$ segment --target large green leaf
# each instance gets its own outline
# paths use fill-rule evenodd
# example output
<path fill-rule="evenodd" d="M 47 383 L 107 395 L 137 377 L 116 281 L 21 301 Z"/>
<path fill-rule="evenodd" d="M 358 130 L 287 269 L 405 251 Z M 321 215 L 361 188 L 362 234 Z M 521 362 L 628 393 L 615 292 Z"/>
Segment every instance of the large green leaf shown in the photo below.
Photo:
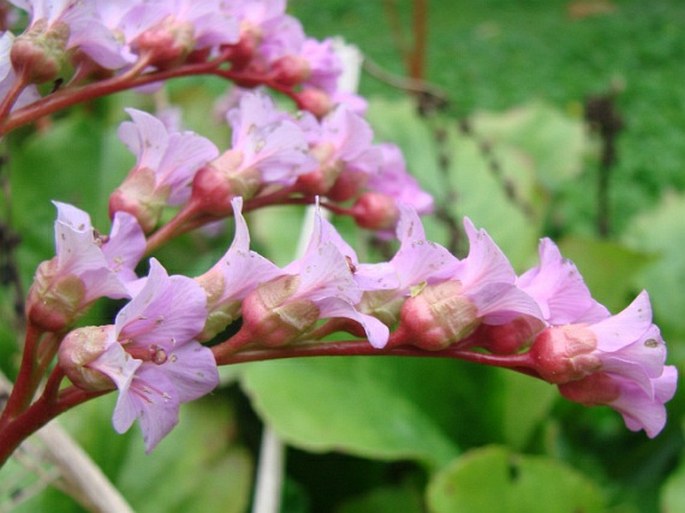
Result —
<path fill-rule="evenodd" d="M 434 513 L 580 513 L 604 512 L 604 499 L 595 485 L 576 471 L 553 459 L 541 456 L 518 455 L 503 447 L 492 446 L 471 451 L 461 456 L 435 476 L 429 485 L 427 495 L 429 510 Z"/>
<path fill-rule="evenodd" d="M 243 375 L 243 385 L 258 412 L 288 443 L 315 452 L 341 450 L 357 455 L 386 460 L 413 459 L 433 465 L 444 463 L 456 454 L 457 449 L 431 417 L 430 410 L 441 407 L 457 410 L 459 405 L 448 405 L 443 397 L 434 397 L 429 404 L 419 404 L 403 391 L 405 384 L 399 367 L 392 367 L 392 359 L 378 358 L 343 358 L 337 359 L 308 359 L 254 363 L 245 367 Z"/>

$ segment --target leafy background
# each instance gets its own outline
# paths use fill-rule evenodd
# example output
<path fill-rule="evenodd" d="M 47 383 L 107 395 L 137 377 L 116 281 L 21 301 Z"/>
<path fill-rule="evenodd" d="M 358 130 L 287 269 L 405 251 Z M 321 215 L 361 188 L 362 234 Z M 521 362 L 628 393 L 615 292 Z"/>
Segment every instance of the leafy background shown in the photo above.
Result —
<path fill-rule="evenodd" d="M 649 289 L 658 322 L 669 345 L 669 362 L 685 369 L 685 192 L 685 91 L 683 87 L 685 4 L 677 0 L 570 1 L 430 1 L 425 78 L 448 93 L 449 106 L 423 117 L 417 112 L 415 99 L 370 75 L 364 75 L 360 91 L 370 98 L 369 116 L 379 139 L 397 142 L 405 152 L 410 169 L 438 201 L 441 215 L 425 219 L 430 238 L 464 252 L 458 221 L 464 214 L 489 230 L 519 271 L 535 263 L 537 238 L 550 234 L 579 266 L 596 297 L 617 312 L 643 288 Z M 669 423 L 654 441 L 625 429 L 619 415 L 607 409 L 586 409 L 560 399 L 554 387 L 516 375 L 456 361 L 359 358 L 268 362 L 238 366 L 224 373 L 224 386 L 211 397 L 183 409 L 181 424 L 151 456 L 145 456 L 138 432 L 117 436 L 111 428 L 112 397 L 104 397 L 65 415 L 62 421 L 138 511 L 248 511 L 262 423 L 269 422 L 288 443 L 283 512 L 550 512 L 673 513 L 685 511 L 685 466 L 682 462 L 684 398 L 680 392 L 669 405 Z M 3 142 L 11 161 L 2 169 L 1 222 L 22 238 L 16 256 L 25 289 L 38 262 L 53 255 L 51 199 L 74 203 L 90 212 L 96 226 L 107 229 L 106 197 L 133 162 L 115 135 L 125 106 L 153 107 L 149 98 L 130 93 L 99 101 L 14 134 Z M 387 71 L 399 75 L 406 73 L 396 37 L 410 38 L 411 1 L 291 0 L 290 8 L 313 37 L 341 34 Z M 609 183 L 609 237 L 598 234 L 598 173 L 602 141 L 583 118 L 586 99 L 608 94 L 623 121 Z M 227 132 L 209 113 L 225 84 L 205 79 L 174 82 L 168 96 L 184 108 L 185 123 L 225 147 Z M 281 264 L 292 258 L 302 211 L 291 208 L 259 211 L 250 218 L 256 249 Z M 175 242 L 157 255 L 172 271 L 198 275 L 221 256 L 232 236 L 229 228 L 213 239 L 197 233 Z M 11 377 L 17 370 L 12 287 L 0 287 L 0 368 Z M 71 497 L 48 488 L 16 511 L 80 511 Z M 382 258 L 381 251 L 345 219 L 338 226 L 367 259 Z M 9 495 L 27 484 L 22 464 L 15 459 L 0 472 L 0 483 L 18 483 L 0 490 Z M 81 322 L 106 323 L 113 306 L 103 302 Z M 392 28 L 387 8 L 394 4 L 404 36 Z"/>

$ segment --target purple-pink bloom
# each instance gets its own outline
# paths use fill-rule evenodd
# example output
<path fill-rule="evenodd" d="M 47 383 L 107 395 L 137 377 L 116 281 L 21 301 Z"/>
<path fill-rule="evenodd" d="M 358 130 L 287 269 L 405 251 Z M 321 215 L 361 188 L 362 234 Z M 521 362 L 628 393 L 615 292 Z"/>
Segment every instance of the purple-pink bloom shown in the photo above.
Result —
<path fill-rule="evenodd" d="M 87 366 L 108 375 L 120 391 L 113 417 L 114 428 L 120 433 L 126 432 L 137 418 L 140 422 L 147 451 L 151 451 L 177 423 L 180 404 L 196 399 L 212 391 L 218 385 L 218 373 L 212 351 L 198 343 L 195 338 L 202 330 L 206 317 L 206 300 L 204 290 L 193 280 L 183 276 L 170 276 L 156 260 L 152 259 L 149 276 L 142 290 L 117 315 L 112 332 L 112 338 L 106 350 Z"/>
<path fill-rule="evenodd" d="M 537 372 L 545 380 L 558 384 L 563 394 L 575 401 L 585 404 L 607 404 L 622 412 L 630 429 L 644 428 L 649 436 L 653 436 L 662 428 L 665 415 L 662 405 L 674 395 L 677 378 L 677 373 L 674 367 L 665 366 L 666 346 L 658 328 L 652 321 L 652 311 L 648 295 L 643 291 L 628 307 L 618 314 L 592 324 L 574 324 L 548 328 L 537 337 L 530 351 Z"/>
<path fill-rule="evenodd" d="M 115 262 L 107 257 L 103 240 L 95 231 L 91 223 L 90 217 L 86 212 L 66 203 L 54 202 L 58 212 L 58 216 L 55 226 L 55 237 L 57 266 L 56 274 L 62 276 L 73 275 L 79 278 L 83 284 L 85 292 L 82 302 L 83 306 L 100 297 L 121 298 L 128 297 L 128 293 Z M 110 248 L 118 245 L 121 240 L 114 232 L 106 244 L 111 244 Z"/>
<path fill-rule="evenodd" d="M 228 112 L 227 119 L 233 131 L 231 152 L 240 156 L 239 163 L 233 174 L 240 174 L 252 171 L 258 173 L 262 183 L 276 183 L 284 185 L 292 184 L 300 174 L 311 171 L 316 165 L 316 161 L 309 155 L 307 142 L 301 128 L 285 113 L 277 109 L 271 98 L 260 92 L 249 92 L 242 95 L 238 107 Z"/>
<path fill-rule="evenodd" d="M 203 287 L 207 295 L 207 306 L 208 314 L 207 323 L 202 334 L 203 339 L 209 338 L 224 328 L 233 321 L 238 318 L 242 300 L 259 285 L 281 275 L 281 270 L 273 263 L 250 249 L 250 237 L 247 224 L 241 212 L 242 206 L 242 198 L 238 197 L 232 199 L 235 224 L 235 234 L 231 246 L 222 258 L 208 271 L 195 280 Z"/>
<path fill-rule="evenodd" d="M 417 180 L 407 172 L 405 161 L 401 151 L 397 146 L 387 143 L 378 145 L 383 155 L 378 172 L 370 176 L 367 187 L 371 191 L 382 193 L 393 198 L 398 203 L 403 203 L 412 207 L 420 215 L 432 213 L 434 206 L 432 196 L 421 188 Z"/>
<path fill-rule="evenodd" d="M 602 305 L 593 299 L 588 288 L 576 267 L 571 261 L 563 258 L 557 246 L 549 238 L 545 238 L 540 241 L 539 249 L 540 265 L 529 270 L 516 279 L 518 287 L 532 297 L 540 308 L 545 322 L 551 325 L 558 325 L 574 323 L 592 323 L 597 322 L 610 316 L 608 310 Z"/>
<path fill-rule="evenodd" d="M 469 255 L 459 262 L 451 279 L 460 282 L 464 294 L 477 307 L 478 315 L 485 324 L 499 325 L 504 324 L 521 315 L 529 315 L 536 318 L 541 318 L 542 314 L 537 304 L 531 297 L 516 286 L 516 275 L 508 259 L 484 229 L 476 229 L 470 219 L 464 218 L 464 226 L 469 242 Z"/>
<path fill-rule="evenodd" d="M 305 61 L 307 66 L 308 75 L 304 82 L 305 85 L 318 88 L 330 94 L 334 94 L 337 89 L 338 80 L 342 72 L 342 63 L 333 46 L 332 40 L 328 39 L 321 41 L 311 38 L 307 38 L 303 43 L 298 56 Z"/>

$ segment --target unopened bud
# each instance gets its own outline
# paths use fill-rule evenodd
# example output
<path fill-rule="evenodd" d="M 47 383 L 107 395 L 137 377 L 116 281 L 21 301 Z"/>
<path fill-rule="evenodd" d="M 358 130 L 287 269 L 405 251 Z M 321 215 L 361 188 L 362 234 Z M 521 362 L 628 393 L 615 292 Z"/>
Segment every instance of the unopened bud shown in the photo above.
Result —
<path fill-rule="evenodd" d="M 489 325 L 483 324 L 479 326 L 473 335 L 473 345 L 479 347 L 486 349 L 494 354 L 509 355 L 516 354 L 526 347 L 532 342 L 534 338 L 544 327 L 543 321 L 532 317 L 523 316 L 517 318 L 510 322 L 503 325 Z"/>
<path fill-rule="evenodd" d="M 366 192 L 359 197 L 352 208 L 352 214 L 357 224 L 361 227 L 372 230 L 384 230 L 393 229 L 399 220 L 400 212 L 397 206 L 395 199 L 385 194 L 374 192 Z"/>
<path fill-rule="evenodd" d="M 438 284 L 425 286 L 418 294 L 407 299 L 402 307 L 400 314 L 400 326 L 410 337 L 409 343 L 423 349 L 432 350 L 441 350 L 469 335 L 477 326 L 479 322 L 477 308 L 462 292 L 462 287 L 460 282 L 452 280 Z"/>
<path fill-rule="evenodd" d="M 115 385 L 109 377 L 101 372 L 88 366 L 92 362 L 98 358 L 108 347 L 110 339 L 113 335 L 114 326 L 94 326 L 78 328 L 70 332 L 61 342 L 58 354 L 59 365 L 75 386 L 88 391 L 96 391 L 114 389 Z"/>
<path fill-rule="evenodd" d="M 302 110 L 305 110 L 310 112 L 318 118 L 322 118 L 332 110 L 334 106 L 334 104 L 330 97 L 325 91 L 314 88 L 307 88 L 296 94 L 297 103 Z"/>
<path fill-rule="evenodd" d="M 109 201 L 109 214 L 112 219 L 116 212 L 127 212 L 135 217 L 145 233 L 151 232 L 159 222 L 168 193 L 156 189 L 156 174 L 151 168 L 136 168 L 111 195 Z"/>
<path fill-rule="evenodd" d="M 66 45 L 69 38 L 70 32 L 68 25 L 64 23 L 57 23 L 48 28 L 45 20 L 39 20 L 25 33 L 16 38 L 12 45 L 10 56 L 13 68 L 19 73 L 25 73 L 28 81 L 37 84 L 46 82 L 56 78 L 65 60 Z"/>
<path fill-rule="evenodd" d="M 272 64 L 272 71 L 275 82 L 287 87 L 292 87 L 300 84 L 307 80 L 311 75 L 311 71 L 308 62 L 304 59 L 298 56 L 292 55 L 285 55 Z"/>
<path fill-rule="evenodd" d="M 249 331 L 252 340 L 259 344 L 271 347 L 275 347 L 285 345 L 295 340 L 313 326 L 319 318 L 320 311 L 312 301 L 299 299 L 291 300 L 292 294 L 296 291 L 299 278 L 295 276 L 286 276 L 261 285 L 246 297 L 242 304 L 243 329 Z"/>
<path fill-rule="evenodd" d="M 226 285 L 224 275 L 220 270 L 212 269 L 194 280 L 204 289 L 207 296 L 207 319 L 202 332 L 196 338 L 201 342 L 208 341 L 222 331 L 240 316 L 241 305 L 241 301 L 229 301 L 220 303 Z"/>
<path fill-rule="evenodd" d="M 61 331 L 74 321 L 80 312 L 85 295 L 85 287 L 80 278 L 72 274 L 64 275 L 59 275 L 57 257 L 40 264 L 28 295 L 26 306 L 27 317 L 30 323 L 41 330 L 55 332 Z"/>
<path fill-rule="evenodd" d="M 359 195 L 360 193 L 365 187 L 368 180 L 368 174 L 363 172 L 346 170 L 339 175 L 332 188 L 328 191 L 327 196 L 332 200 L 338 202 L 344 202 L 352 199 Z"/>
<path fill-rule="evenodd" d="M 195 43 L 193 26 L 189 23 L 180 23 L 170 17 L 140 34 L 131 44 L 134 51 L 141 55 L 146 55 L 150 60 L 150 64 L 162 68 L 170 67 L 182 63 L 193 48 Z"/>
<path fill-rule="evenodd" d="M 587 406 L 593 406 L 609 404 L 617 399 L 621 393 L 620 385 L 616 381 L 611 379 L 607 374 L 598 372 L 579 380 L 569 382 L 558 386 L 560 393 L 566 398 L 572 401 Z"/>
<path fill-rule="evenodd" d="M 535 364 L 535 369 L 544 380 L 556 384 L 562 384 L 581 379 L 601 369 L 601 361 L 594 352 L 597 346 L 597 339 L 593 332 L 587 327 L 580 325 L 567 325 L 556 327 L 550 327 L 537 336 L 530 350 L 530 354 Z"/>

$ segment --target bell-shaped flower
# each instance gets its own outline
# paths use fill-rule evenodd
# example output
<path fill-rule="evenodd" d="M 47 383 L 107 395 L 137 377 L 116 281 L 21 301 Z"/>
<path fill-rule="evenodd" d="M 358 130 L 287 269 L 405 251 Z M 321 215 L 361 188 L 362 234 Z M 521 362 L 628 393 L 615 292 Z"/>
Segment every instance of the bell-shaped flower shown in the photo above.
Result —
<path fill-rule="evenodd" d="M 241 212 L 242 206 L 242 198 L 238 197 L 232 200 L 235 224 L 235 234 L 232 244 L 224 256 L 207 272 L 195 279 L 203 287 L 207 295 L 208 319 L 199 339 L 208 340 L 239 317 L 241 305 L 246 296 L 262 283 L 266 282 L 280 275 L 281 271 L 276 265 L 250 249 L 250 237 L 247 224 Z"/>
<path fill-rule="evenodd" d="M 465 339 L 481 324 L 494 325 L 504 325 L 523 315 L 541 319 L 542 314 L 534 300 L 515 285 L 516 275 L 507 258 L 484 230 L 477 230 L 467 217 L 464 223 L 470 245 L 468 256 L 456 264 L 450 278 L 442 282 L 417 289 L 402 307 L 400 327 L 412 337 L 411 344 L 430 350 L 441 349 Z"/>
<path fill-rule="evenodd" d="M 616 375 L 629 380 L 642 388 L 650 397 L 654 396 L 653 380 L 662 375 L 666 356 L 666 346 L 658 328 L 652 321 L 652 311 L 648 295 L 644 290 L 628 307 L 618 314 L 592 324 L 572 324 L 548 328 L 537 337 L 530 350 L 531 357 L 535 363 L 535 369 L 542 378 L 552 383 L 561 384 L 581 379 L 589 375 L 600 372 Z"/>
<path fill-rule="evenodd" d="M 110 237 L 103 237 L 96 233 L 86 212 L 67 204 L 54 202 L 59 212 L 55 227 L 56 255 L 53 259 L 43 262 L 38 268 L 27 302 L 27 311 L 31 322 L 47 330 L 58 331 L 70 324 L 90 303 L 101 297 L 124 298 L 129 296 L 126 284 L 144 249 L 144 242 L 137 226 L 129 224 L 123 231 L 119 220 Z"/>
<path fill-rule="evenodd" d="M 194 340 L 202 330 L 206 319 L 206 297 L 202 288 L 192 279 L 181 276 L 170 276 L 154 258 L 151 263 L 149 276 L 143 288 L 117 315 L 108 347 L 95 359 L 89 363 L 88 367 L 109 377 L 120 391 L 113 417 L 114 428 L 120 433 L 127 431 L 135 420 L 139 418 L 147 451 L 152 450 L 167 433 L 177 424 L 180 404 L 196 399 L 212 391 L 218 385 L 218 373 L 212 351 Z"/>
<path fill-rule="evenodd" d="M 540 240 L 539 251 L 540 265 L 531 269 L 520 276 L 517 280 L 518 287 L 528 294 L 536 301 L 543 315 L 543 320 L 550 325 L 560 325 L 574 323 L 592 323 L 597 322 L 610 316 L 608 310 L 602 305 L 593 299 L 588 288 L 576 267 L 571 261 L 563 258 L 557 246 L 548 237 Z"/>
<path fill-rule="evenodd" d="M 363 292 L 354 278 L 348 257 L 339 250 L 340 237 L 331 237 L 332 226 L 317 214 L 313 233 L 304 255 L 284 268 L 279 277 L 258 287 L 254 292 L 248 295 L 243 305 L 243 329 L 247 328 L 257 335 L 255 339 L 266 345 L 284 345 L 306 334 L 319 319 L 334 318 L 345 318 L 360 324 L 373 347 L 383 347 L 387 342 L 389 331 L 387 327 L 375 318 L 359 311 L 357 307 Z"/>
<path fill-rule="evenodd" d="M 630 379 L 614 374 L 598 372 L 582 379 L 559 385 L 559 389 L 562 395 L 572 401 L 588 406 L 607 405 L 619 412 L 622 416 L 627 427 L 633 431 L 644 430 L 649 438 L 653 438 L 661 432 L 665 425 L 667 417 L 665 403 L 672 399 L 675 393 L 678 379 L 676 366 L 664 366 L 661 376 L 650 379 L 650 388 L 654 393 L 647 393 L 644 388 Z"/>
<path fill-rule="evenodd" d="M 110 213 L 112 217 L 116 211 L 125 211 L 135 216 L 146 232 L 151 231 L 158 222 L 164 205 L 178 205 L 187 201 L 191 193 L 191 183 L 198 170 L 219 154 L 213 142 L 190 131 L 178 132 L 170 132 L 160 120 L 145 112 L 134 109 L 125 109 L 134 121 L 122 123 L 119 128 L 119 137 L 137 158 L 136 164 L 122 184 L 116 189 L 110 198 Z"/>

